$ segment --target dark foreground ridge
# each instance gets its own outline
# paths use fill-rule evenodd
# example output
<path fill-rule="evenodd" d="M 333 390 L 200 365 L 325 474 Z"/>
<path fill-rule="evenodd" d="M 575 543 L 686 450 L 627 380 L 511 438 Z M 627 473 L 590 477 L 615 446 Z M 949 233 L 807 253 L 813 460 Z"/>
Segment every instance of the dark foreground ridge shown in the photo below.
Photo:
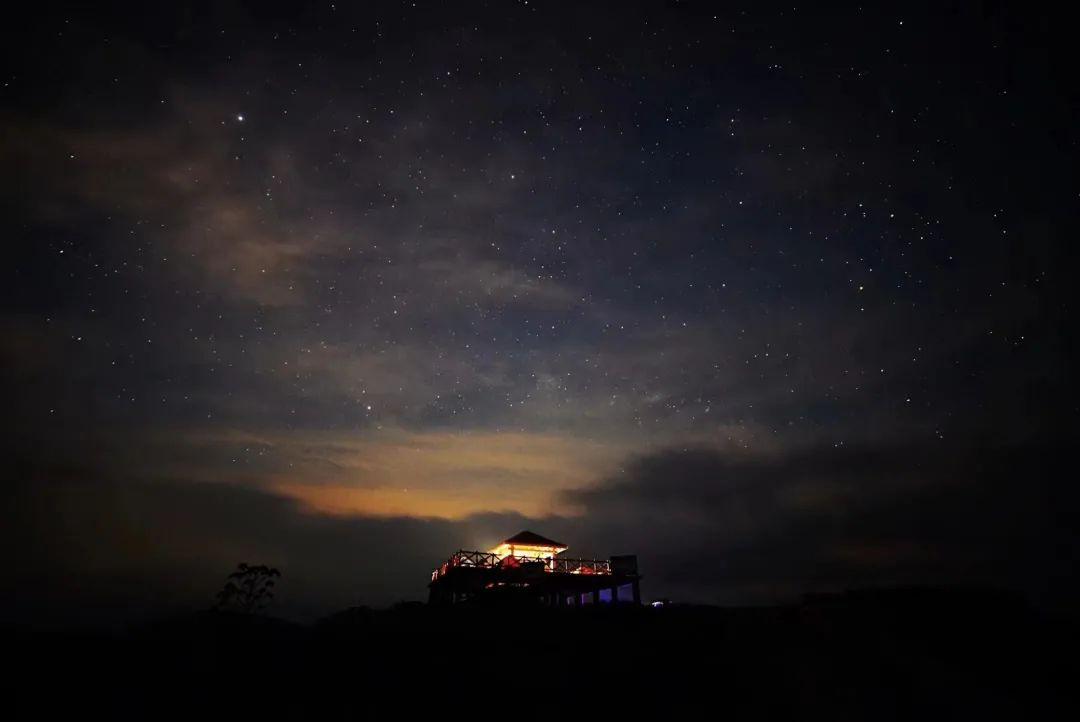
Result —
<path fill-rule="evenodd" d="M 280 718 L 299 719 L 785 719 L 882 720 L 905 719 L 1073 719 L 1077 631 L 1073 622 L 1048 618 L 1010 596 L 984 592 L 909 589 L 807 598 L 799 605 L 740 609 L 671 605 L 661 608 L 631 606 L 567 609 L 402 604 L 390 610 L 349 609 L 307 627 L 255 615 L 207 612 L 118 635 L 17 635 L 10 659 L 17 662 L 15 704 L 20 717 L 50 718 L 59 711 L 82 716 L 104 712 L 106 719 Z"/>

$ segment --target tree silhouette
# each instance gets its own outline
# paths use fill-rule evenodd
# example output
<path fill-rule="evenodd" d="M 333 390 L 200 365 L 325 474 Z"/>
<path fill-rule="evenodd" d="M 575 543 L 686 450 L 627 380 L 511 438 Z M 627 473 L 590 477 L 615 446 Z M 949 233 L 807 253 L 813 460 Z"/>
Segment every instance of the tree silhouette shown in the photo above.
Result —
<path fill-rule="evenodd" d="M 217 593 L 217 609 L 221 610 L 236 611 L 250 614 L 261 612 L 273 600 L 275 580 L 282 575 L 278 569 L 264 565 L 251 565 L 240 563 L 235 571 L 230 574 L 222 590 Z"/>

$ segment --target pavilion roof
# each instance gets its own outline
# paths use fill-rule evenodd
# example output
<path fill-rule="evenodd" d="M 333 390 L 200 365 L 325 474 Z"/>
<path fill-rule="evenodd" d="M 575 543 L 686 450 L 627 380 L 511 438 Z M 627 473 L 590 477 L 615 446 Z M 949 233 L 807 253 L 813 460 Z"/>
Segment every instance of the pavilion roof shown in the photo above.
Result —
<path fill-rule="evenodd" d="M 566 545 L 560 542 L 552 540 L 527 530 L 525 530 L 503 541 L 504 545 L 551 547 L 566 549 Z"/>

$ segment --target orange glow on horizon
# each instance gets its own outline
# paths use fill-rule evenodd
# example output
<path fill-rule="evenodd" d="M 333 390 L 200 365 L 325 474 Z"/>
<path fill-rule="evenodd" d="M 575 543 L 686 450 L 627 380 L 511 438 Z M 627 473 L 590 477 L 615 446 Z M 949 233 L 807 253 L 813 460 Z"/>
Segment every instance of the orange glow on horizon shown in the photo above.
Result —
<path fill-rule="evenodd" d="M 294 499 L 313 512 L 337 515 L 403 516 L 459 519 L 483 512 L 515 513 L 531 517 L 576 513 L 557 497 L 561 489 L 585 487 L 601 476 L 621 451 L 618 447 L 564 435 L 517 432 L 454 434 L 443 432 L 414 433 L 401 430 L 387 430 L 367 436 L 320 435 L 262 438 L 239 437 L 246 444 L 257 443 L 274 448 L 280 456 L 293 458 L 287 475 L 277 475 L 266 482 L 273 491 Z"/>
<path fill-rule="evenodd" d="M 507 506 L 494 507 L 492 493 L 486 490 L 436 489 L 431 488 L 411 489 L 379 487 L 373 488 L 360 488 L 343 485 L 311 485 L 295 483 L 282 483 L 274 486 L 274 491 L 296 500 L 311 511 L 328 515 L 403 516 L 460 519 L 485 511 L 498 512 L 511 511 L 525 515 L 540 516 L 550 512 L 549 494 L 545 491 L 524 490 L 510 498 L 503 494 L 497 498 Z"/>

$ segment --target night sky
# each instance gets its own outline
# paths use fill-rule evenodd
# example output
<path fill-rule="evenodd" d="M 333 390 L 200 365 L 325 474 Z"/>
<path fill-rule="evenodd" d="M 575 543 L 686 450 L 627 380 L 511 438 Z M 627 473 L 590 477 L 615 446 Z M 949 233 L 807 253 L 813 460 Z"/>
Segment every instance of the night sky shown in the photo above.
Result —
<path fill-rule="evenodd" d="M 425 598 L 429 570 L 458 548 L 484 548 L 525 528 L 567 542 L 570 556 L 638 553 L 645 596 L 724 604 L 768 603 L 835 589 L 911 584 L 978 584 L 1016 590 L 1040 605 L 1077 603 L 1076 396 L 1071 288 L 1077 275 L 1066 251 L 1077 210 L 1075 85 L 1061 19 L 988 4 L 936 9 L 721 8 L 717 3 L 584 4 L 510 1 L 479 3 L 347 3 L 43 8 L 23 22 L 5 22 L 0 83 L 1 239 L 0 363 L 5 377 L 3 490 L 4 615 L 124 620 L 206 606 L 237 561 L 272 564 L 284 572 L 274 613 L 302 620 L 351 605 Z"/>

